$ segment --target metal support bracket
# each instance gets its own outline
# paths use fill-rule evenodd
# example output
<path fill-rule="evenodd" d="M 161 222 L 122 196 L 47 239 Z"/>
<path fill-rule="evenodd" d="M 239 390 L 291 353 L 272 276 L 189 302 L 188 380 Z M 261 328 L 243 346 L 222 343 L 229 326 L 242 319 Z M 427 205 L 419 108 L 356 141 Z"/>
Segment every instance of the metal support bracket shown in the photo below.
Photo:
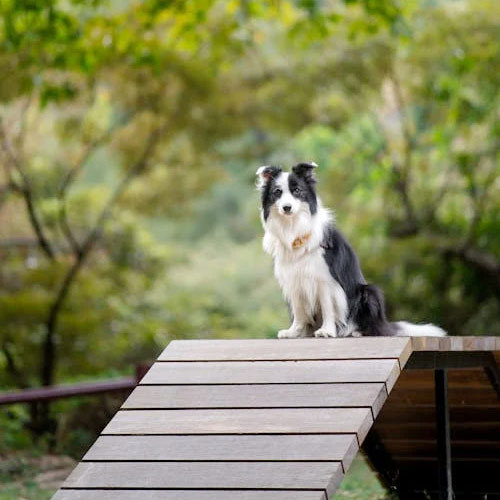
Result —
<path fill-rule="evenodd" d="M 439 494 L 440 500 L 453 500 L 452 474 L 451 461 L 450 428 L 449 415 L 448 396 L 447 369 L 435 369 L 435 391 L 436 413 L 437 446 L 438 464 Z"/>

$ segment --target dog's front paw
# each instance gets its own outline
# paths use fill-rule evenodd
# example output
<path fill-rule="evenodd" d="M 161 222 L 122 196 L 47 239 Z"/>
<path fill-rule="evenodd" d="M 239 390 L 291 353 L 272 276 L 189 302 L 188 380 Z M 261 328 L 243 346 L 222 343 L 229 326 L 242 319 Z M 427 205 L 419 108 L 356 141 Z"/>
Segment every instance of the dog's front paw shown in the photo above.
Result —
<path fill-rule="evenodd" d="M 302 336 L 303 336 L 303 332 L 301 330 L 295 329 L 289 328 L 291 329 L 280 330 L 278 333 L 278 338 L 282 339 L 286 338 L 290 339 L 291 338 L 298 338 Z"/>
<path fill-rule="evenodd" d="M 314 332 L 314 336 L 317 338 L 337 337 L 337 333 L 336 328 L 326 328 L 322 327 L 320 328 Z"/>

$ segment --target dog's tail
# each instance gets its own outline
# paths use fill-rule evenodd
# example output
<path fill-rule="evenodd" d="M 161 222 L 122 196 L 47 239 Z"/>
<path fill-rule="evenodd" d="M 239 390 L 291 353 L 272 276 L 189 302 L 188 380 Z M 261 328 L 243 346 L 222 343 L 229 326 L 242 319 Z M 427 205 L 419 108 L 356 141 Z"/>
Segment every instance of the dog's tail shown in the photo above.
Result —
<path fill-rule="evenodd" d="M 397 330 L 396 335 L 399 336 L 426 336 L 443 337 L 447 335 L 446 331 L 439 327 L 430 323 L 426 324 L 415 324 L 404 321 L 394 322 L 393 324 Z"/>
<path fill-rule="evenodd" d="M 363 336 L 390 336 L 397 335 L 398 331 L 394 324 L 388 322 L 386 318 L 384 297 L 382 291 L 374 285 L 368 284 L 362 284 L 357 287 L 355 295 L 352 301 L 350 316 Z"/>
<path fill-rule="evenodd" d="M 446 336 L 446 332 L 442 329 L 432 324 L 425 324 L 419 325 L 403 321 L 397 322 L 388 322 L 386 318 L 384 297 L 382 291 L 374 285 L 368 284 L 358 285 L 351 309 L 350 316 L 357 326 L 360 332 L 364 336 L 434 336 L 441 337 Z"/>

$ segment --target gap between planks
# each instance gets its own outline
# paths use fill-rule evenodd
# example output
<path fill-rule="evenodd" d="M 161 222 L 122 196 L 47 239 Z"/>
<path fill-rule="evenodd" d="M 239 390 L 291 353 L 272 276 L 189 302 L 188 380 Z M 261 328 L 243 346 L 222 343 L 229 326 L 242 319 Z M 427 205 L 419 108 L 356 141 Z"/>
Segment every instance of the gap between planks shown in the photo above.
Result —
<path fill-rule="evenodd" d="M 283 435 L 285 434 L 274 432 L 262 432 L 258 433 L 254 432 L 237 433 L 233 432 L 224 432 L 222 433 L 201 433 L 197 434 L 193 433 L 187 433 L 179 434 L 181 433 L 168 434 L 168 436 L 242 436 L 240 435 L 249 436 L 270 436 Z M 286 435 L 295 436 L 326 435 L 324 436 L 337 435 L 352 435 L 355 437 L 359 447 L 361 447 L 364 438 L 360 440 L 357 432 L 353 431 L 344 432 L 340 431 L 328 432 L 313 431 L 309 432 L 287 432 Z M 167 434 L 161 433 L 118 433 L 108 432 L 105 434 L 101 434 L 101 436 L 127 437 L 136 436 L 164 436 Z"/>

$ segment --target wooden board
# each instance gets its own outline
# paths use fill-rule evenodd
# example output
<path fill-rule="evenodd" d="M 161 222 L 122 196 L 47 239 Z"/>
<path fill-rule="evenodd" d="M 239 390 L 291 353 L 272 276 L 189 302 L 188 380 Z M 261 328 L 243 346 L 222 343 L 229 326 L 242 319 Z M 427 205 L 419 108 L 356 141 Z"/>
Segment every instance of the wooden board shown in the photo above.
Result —
<path fill-rule="evenodd" d="M 438 498 L 438 480 L 435 399 L 435 367 L 446 367 L 448 375 L 448 400 L 450 415 L 450 426 L 453 491 L 460 500 L 500 497 L 500 482 L 497 477 L 500 470 L 500 402 L 498 390 L 498 375 L 495 371 L 495 361 L 499 352 L 490 349 L 499 347 L 498 338 L 448 338 L 414 338 L 411 343 L 415 351 L 431 351 L 427 354 L 417 353 L 418 358 L 410 359 L 407 370 L 403 371 L 379 415 L 367 440 L 368 446 L 366 450 L 389 485 L 397 488 L 403 498 L 423 498 L 425 490 L 430 498 Z M 412 369 L 420 363 L 422 369 Z"/>
<path fill-rule="evenodd" d="M 279 491 L 275 490 L 271 491 L 267 490 L 255 491 L 229 490 L 224 491 L 218 490 L 207 491 L 199 490 L 105 490 L 101 489 L 93 490 L 89 490 L 59 490 L 52 500 L 328 500 L 324 492 L 320 491 Z"/>
<path fill-rule="evenodd" d="M 185 385 L 171 386 L 138 386 L 121 407 L 125 409 L 177 409 L 200 408 L 210 409 L 223 408 L 250 408 L 335 407 L 373 407 L 377 413 L 386 399 L 387 393 L 383 383 L 360 384 L 319 384 L 219 385 L 189 386 Z"/>
<path fill-rule="evenodd" d="M 345 468 L 349 466 L 358 449 L 356 436 L 352 434 L 328 435 L 243 435 L 179 436 L 101 436 L 83 458 L 83 461 L 243 461 L 342 461 Z"/>
<path fill-rule="evenodd" d="M 470 393 L 475 389 L 479 389 L 483 388 L 492 389 L 491 383 L 482 367 L 472 368 L 456 370 L 449 370 L 448 375 L 448 386 L 451 388 L 463 389 Z M 434 390 L 434 370 L 404 370 L 398 379 L 398 388 L 407 389 L 425 389 Z"/>
<path fill-rule="evenodd" d="M 409 440 L 403 439 L 399 440 L 391 439 L 386 439 L 384 442 L 385 449 L 394 457 L 407 457 L 411 458 L 418 457 L 437 457 L 437 444 L 435 440 Z M 486 440 L 480 441 L 468 440 L 456 441 L 451 441 L 451 453 L 454 459 L 474 458 L 489 459 L 500 458 L 500 442 L 494 442 Z"/>
<path fill-rule="evenodd" d="M 383 410 L 383 424 L 390 424 L 424 423 L 426 422 L 435 423 L 435 406 L 407 406 L 392 404 L 388 405 Z M 451 424 L 459 423 L 464 424 L 470 423 L 493 422 L 493 423 L 500 422 L 500 404 L 495 406 L 483 406 L 477 409 L 470 406 L 450 406 L 450 420 Z"/>
<path fill-rule="evenodd" d="M 460 351 L 500 351 L 500 336 L 464 336 L 462 337 L 452 336 L 446 337 L 412 337 L 412 351 L 439 351 L 443 352 Z"/>
<path fill-rule="evenodd" d="M 319 339 L 310 338 L 304 339 L 284 339 L 277 341 L 273 339 L 223 340 L 182 340 L 172 341 L 159 357 L 158 360 L 177 361 L 246 361 L 269 360 L 322 360 L 345 359 L 381 359 L 394 358 L 400 360 L 403 367 L 411 352 L 411 345 L 410 338 L 400 337 L 395 338 L 383 337 Z"/>
<path fill-rule="evenodd" d="M 194 434 L 265 434 L 350 433 L 357 434 L 360 442 L 363 440 L 373 421 L 370 409 L 364 408 L 318 409 L 293 409 L 235 409 L 213 410 L 135 410 L 119 411 L 103 431 L 103 434 L 138 434 L 142 435 L 161 434 Z"/>
<path fill-rule="evenodd" d="M 384 439 L 436 439 L 435 422 L 415 422 L 411 423 L 401 422 L 396 424 L 377 423 L 376 430 L 379 435 Z M 450 434 L 452 440 L 462 440 L 466 439 L 477 440 L 500 440 L 500 422 L 468 422 L 466 423 L 453 423 Z"/>
<path fill-rule="evenodd" d="M 454 387 L 449 385 L 448 392 L 448 401 L 451 406 L 473 406 L 480 412 L 482 407 L 493 406 L 500 403 L 497 393 L 493 389 L 490 383 L 490 387 L 480 387 L 467 391 L 462 388 Z M 400 387 L 399 384 L 397 389 L 393 389 L 392 393 L 395 401 L 402 405 L 423 406 L 434 406 L 435 402 L 435 394 L 433 389 L 429 388 L 422 388 Z"/>
<path fill-rule="evenodd" d="M 155 363 L 142 380 L 140 385 L 155 384 L 166 384 L 173 385 L 186 384 L 190 385 L 195 384 L 211 385 L 216 384 L 282 384 L 358 382 L 366 383 L 375 382 L 383 382 L 391 389 L 399 374 L 398 361 L 390 359 L 369 360 L 305 361 L 257 361 L 252 363 L 244 362 L 163 362 Z"/>
<path fill-rule="evenodd" d="M 157 462 L 132 462 L 92 463 L 87 462 L 78 464 L 65 483 L 65 488 L 145 488 L 156 489 L 160 488 L 179 489 L 236 489 L 321 490 L 326 490 L 330 495 L 343 476 L 341 464 L 334 462 L 308 462 L 304 463 L 292 462 L 283 463 L 277 462 L 171 462 L 167 463 Z"/>

